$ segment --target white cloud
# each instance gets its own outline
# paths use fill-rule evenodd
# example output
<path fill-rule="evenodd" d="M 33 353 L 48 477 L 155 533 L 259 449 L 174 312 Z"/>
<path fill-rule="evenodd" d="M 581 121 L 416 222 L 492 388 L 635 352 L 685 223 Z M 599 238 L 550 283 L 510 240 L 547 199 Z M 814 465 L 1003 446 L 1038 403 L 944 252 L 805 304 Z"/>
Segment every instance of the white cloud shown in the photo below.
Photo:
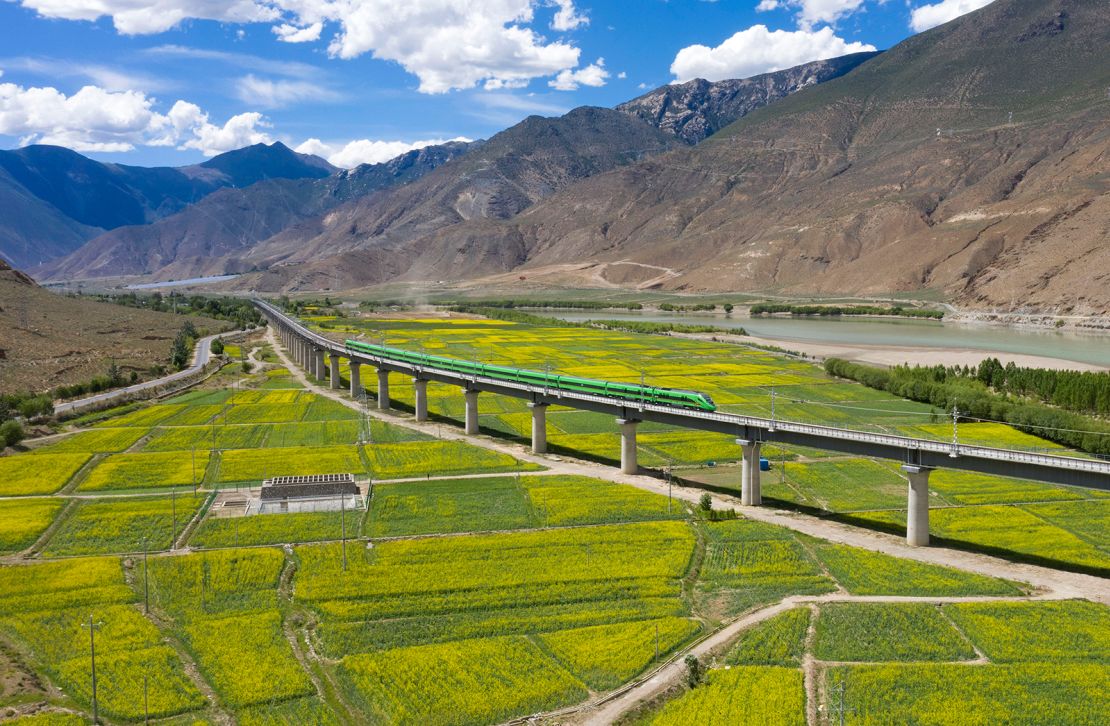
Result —
<path fill-rule="evenodd" d="M 318 21 L 302 28 L 289 24 L 284 24 L 271 28 L 280 41 L 291 43 L 312 42 L 318 40 L 321 34 L 323 27 L 323 23 Z"/>
<path fill-rule="evenodd" d="M 142 54 L 154 59 L 176 59 L 183 58 L 195 61 L 204 61 L 272 74 L 302 78 L 315 78 L 321 76 L 321 69 L 311 64 L 294 61 L 281 61 L 243 53 L 238 53 L 170 44 L 143 49 Z"/>
<path fill-rule="evenodd" d="M 21 144 L 54 144 L 85 152 L 125 152 L 140 146 L 176 146 L 183 149 L 197 149 L 208 156 L 252 143 L 269 141 L 270 136 L 260 129 L 268 125 L 258 112 L 248 112 L 232 117 L 222 126 L 211 123 L 208 116 L 195 104 L 178 100 L 166 115 L 155 110 L 155 99 L 137 91 L 111 91 L 95 86 L 86 86 L 69 96 L 52 87 L 25 87 L 10 83 L 0 83 L 0 135 L 19 136 Z"/>
<path fill-rule="evenodd" d="M 992 0 L 942 0 L 937 3 L 914 8 L 911 13 L 910 25 L 913 30 L 920 32 L 931 28 L 988 5 Z"/>
<path fill-rule="evenodd" d="M 552 80 L 547 84 L 552 88 L 563 91 L 572 91 L 578 89 L 580 85 L 595 87 L 604 86 L 610 74 L 604 68 L 604 59 L 600 58 L 594 63 L 576 70 L 567 69 L 562 71 Z"/>
<path fill-rule="evenodd" d="M 18 0 L 22 6 L 36 11 L 43 17 L 91 21 L 110 15 L 118 32 L 129 35 L 150 34 L 169 30 L 186 18 L 217 20 L 226 22 L 241 23 L 273 21 L 280 17 L 280 10 L 264 0 Z"/>
<path fill-rule="evenodd" d="M 570 30 L 586 22 L 571 0 L 16 0 L 44 17 L 89 20 L 110 15 L 118 31 L 127 34 L 157 33 L 168 30 L 186 18 L 211 19 L 229 23 L 270 22 L 279 39 L 288 42 L 308 42 L 318 38 L 327 24 L 338 26 L 327 47 L 330 56 L 347 59 L 370 53 L 377 59 L 396 62 L 418 78 L 421 93 L 441 93 L 485 84 L 492 88 L 517 87 L 535 78 L 549 76 L 578 65 L 579 49 L 565 41 L 549 41 L 531 28 L 535 7 L 552 5 L 557 7 L 551 26 L 558 31 Z"/>
<path fill-rule="evenodd" d="M 452 141 L 469 142 L 469 138 L 457 137 L 449 140 L 439 139 L 422 140 L 413 142 L 386 141 L 363 139 L 351 141 L 341 145 L 329 144 L 315 138 L 310 138 L 295 148 L 296 152 L 321 156 L 335 166 L 346 168 L 353 168 L 361 164 L 372 164 L 385 162 L 409 151 Z"/>
<path fill-rule="evenodd" d="M 767 27 L 760 24 L 738 32 L 714 48 L 701 45 L 688 46 L 678 52 L 670 68 L 676 82 L 684 82 L 697 77 L 712 81 L 745 77 L 792 67 L 807 62 L 835 57 L 852 53 L 876 50 L 873 45 L 857 42 L 848 42 L 838 37 L 831 28 L 825 27 L 815 31 L 769 31 Z"/>
<path fill-rule="evenodd" d="M 797 9 L 796 17 L 800 28 L 808 31 L 815 25 L 821 23 L 833 24 L 841 18 L 856 12 L 864 4 L 865 0 L 762 0 L 755 10 L 764 11 L 789 8 Z"/>
<path fill-rule="evenodd" d="M 617 74 L 617 78 L 623 80 L 627 78 L 627 73 L 623 71 L 622 71 Z"/>
<path fill-rule="evenodd" d="M 340 94 L 317 83 L 308 81 L 282 79 L 276 80 L 261 78 L 249 74 L 235 82 L 236 97 L 250 105 L 265 108 L 276 108 L 307 101 L 333 101 L 341 98 Z"/>
<path fill-rule="evenodd" d="M 582 25 L 588 24 L 589 20 L 585 15 L 579 13 L 575 7 L 573 0 L 552 0 L 558 9 L 552 21 L 551 27 L 556 30 L 561 31 L 570 31 Z"/>

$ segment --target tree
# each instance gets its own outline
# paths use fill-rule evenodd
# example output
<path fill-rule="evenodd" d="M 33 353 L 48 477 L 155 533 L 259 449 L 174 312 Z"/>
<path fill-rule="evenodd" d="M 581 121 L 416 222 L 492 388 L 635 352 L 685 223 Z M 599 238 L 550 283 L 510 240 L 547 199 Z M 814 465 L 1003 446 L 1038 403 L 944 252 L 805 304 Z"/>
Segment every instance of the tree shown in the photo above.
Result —
<path fill-rule="evenodd" d="M 725 303 L 723 307 L 726 314 L 731 314 L 732 310 L 733 312 L 734 306 L 730 303 Z"/>
<path fill-rule="evenodd" d="M 111 386 L 117 386 L 121 384 L 123 380 L 121 371 L 115 360 L 112 360 L 108 368 L 107 375 L 109 382 Z"/>
<path fill-rule="evenodd" d="M 689 654 L 685 657 L 684 662 L 687 668 L 687 683 L 690 688 L 694 688 L 699 685 L 702 679 L 702 665 L 697 657 L 693 654 Z"/>
<path fill-rule="evenodd" d="M 25 433 L 20 422 L 13 420 L 9 420 L 0 425 L 0 441 L 5 447 L 10 446 L 14 446 L 24 439 Z"/>
<path fill-rule="evenodd" d="M 220 355 L 224 353 L 224 344 L 221 338 L 216 338 L 211 345 L 211 352 L 215 355 Z"/>
<path fill-rule="evenodd" d="M 703 493 L 700 498 L 699 502 L 699 506 L 703 511 L 708 512 L 712 511 L 712 496 L 708 493 Z"/>
<path fill-rule="evenodd" d="M 175 338 L 171 350 L 171 363 L 176 369 L 181 370 L 187 365 L 189 358 L 190 346 L 188 338 L 182 330 Z"/>

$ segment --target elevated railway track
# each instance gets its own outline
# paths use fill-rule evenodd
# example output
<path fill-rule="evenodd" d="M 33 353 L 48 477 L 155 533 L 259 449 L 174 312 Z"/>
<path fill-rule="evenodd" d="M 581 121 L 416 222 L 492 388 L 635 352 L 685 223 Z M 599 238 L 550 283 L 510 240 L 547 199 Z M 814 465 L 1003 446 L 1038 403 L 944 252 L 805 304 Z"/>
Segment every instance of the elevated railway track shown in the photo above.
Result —
<path fill-rule="evenodd" d="M 410 376 L 414 382 L 416 419 L 423 422 L 428 417 L 427 382 L 432 381 L 460 387 L 466 401 L 464 426 L 467 434 L 478 434 L 478 395 L 485 392 L 527 400 L 532 412 L 532 448 L 535 453 L 546 453 L 546 409 L 555 405 L 613 415 L 621 433 L 621 468 L 626 474 L 638 471 L 636 439 L 637 424 L 647 421 L 733 436 L 742 452 L 741 477 L 741 503 L 754 506 L 761 503 L 759 458 L 761 445 L 768 443 L 802 446 L 900 462 L 908 480 L 907 542 L 916 545 L 928 544 L 928 478 L 933 469 L 946 468 L 1110 491 L 1110 462 L 1091 459 L 960 444 L 707 410 L 688 397 L 670 397 L 682 404 L 654 402 L 668 400 L 668 396 L 627 384 L 615 384 L 611 395 L 589 391 L 589 386 L 560 386 L 557 377 L 523 370 L 516 377 L 503 372 L 516 369 L 476 365 L 453 365 L 447 359 L 394 352 L 380 346 L 349 345 L 326 338 L 266 301 L 254 301 L 296 361 L 312 375 L 336 388 L 340 387 L 339 360 L 348 359 L 350 367 L 349 386 L 352 396 L 362 395 L 361 368 L 366 365 L 377 370 L 378 408 L 389 409 L 389 376 L 394 373 Z"/>

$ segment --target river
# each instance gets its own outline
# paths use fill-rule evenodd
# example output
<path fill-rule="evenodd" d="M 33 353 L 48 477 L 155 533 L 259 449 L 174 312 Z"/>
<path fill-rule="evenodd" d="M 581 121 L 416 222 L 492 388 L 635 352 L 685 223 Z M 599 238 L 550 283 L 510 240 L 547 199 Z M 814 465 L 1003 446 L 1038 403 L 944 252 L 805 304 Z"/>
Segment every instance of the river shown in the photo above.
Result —
<path fill-rule="evenodd" d="M 865 346 L 877 348 L 920 349 L 959 351 L 986 351 L 1057 359 L 1110 368 L 1110 336 L 1091 333 L 1081 333 L 902 318 L 796 318 L 781 316 L 751 318 L 718 314 L 673 314 L 653 312 L 546 310 L 541 313 L 572 321 L 592 319 L 608 319 L 687 324 L 703 324 L 729 328 L 744 328 L 750 335 L 772 341 L 808 343 L 830 346 Z"/>

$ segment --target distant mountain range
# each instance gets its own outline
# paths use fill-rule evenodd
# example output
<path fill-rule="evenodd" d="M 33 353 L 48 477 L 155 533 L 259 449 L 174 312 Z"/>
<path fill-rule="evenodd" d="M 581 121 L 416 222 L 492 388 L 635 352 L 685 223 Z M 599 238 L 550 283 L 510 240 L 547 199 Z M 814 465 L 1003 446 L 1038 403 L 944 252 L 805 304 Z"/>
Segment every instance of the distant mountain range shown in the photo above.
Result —
<path fill-rule="evenodd" d="M 285 178 L 292 179 L 328 177 L 338 170 L 319 157 L 295 153 L 279 142 L 268 146 L 261 144 L 221 154 L 201 164 L 177 168 L 147 168 L 97 162 L 68 149 L 54 146 L 35 145 L 0 153 L 0 255 L 18 267 L 31 267 L 73 251 L 103 231 L 127 225 L 146 224 L 173 214 L 197 202 L 218 189 L 246 187 L 264 179 Z"/>
<path fill-rule="evenodd" d="M 580 108 L 558 118 L 531 117 L 482 143 L 427 148 L 385 163 L 337 173 L 315 158 L 249 185 L 254 164 L 276 168 L 247 154 L 181 170 L 146 170 L 199 184 L 217 171 L 226 180 L 219 191 L 185 184 L 94 181 L 81 187 L 132 201 L 109 219 L 88 216 L 80 195 L 70 203 L 64 182 L 47 193 L 19 177 L 6 195 L 7 165 L 0 166 L 0 208 L 29 211 L 0 218 L 0 251 L 13 256 L 6 226 L 60 240 L 91 239 L 81 249 L 29 270 L 40 280 L 139 274 L 161 279 L 243 271 L 235 287 L 272 291 L 352 287 L 392 280 L 453 280 L 502 275 L 584 286 L 595 284 L 689 290 L 773 290 L 791 293 L 875 294 L 926 290 L 969 305 L 1102 312 L 1110 310 L 1110 194 L 1110 128 L 1106 124 L 1110 83 L 1110 15 L 1099 0 L 999 0 L 991 5 L 904 41 L 886 52 L 848 56 L 746 79 L 665 86 L 612 109 Z"/>

